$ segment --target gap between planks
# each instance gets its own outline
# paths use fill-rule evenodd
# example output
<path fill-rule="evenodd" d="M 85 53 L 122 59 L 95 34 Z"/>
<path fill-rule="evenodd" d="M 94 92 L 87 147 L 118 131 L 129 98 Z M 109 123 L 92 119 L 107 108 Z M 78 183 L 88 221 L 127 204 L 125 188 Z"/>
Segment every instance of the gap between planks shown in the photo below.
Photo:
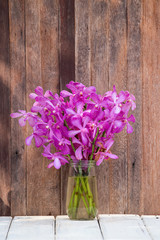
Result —
<path fill-rule="evenodd" d="M 7 239 L 11 224 L 12 220 L 12 217 L 0 217 L 0 240 L 5 240 Z"/>
<path fill-rule="evenodd" d="M 87 240 L 106 240 L 115 239 L 120 240 L 124 239 L 131 240 L 160 240 L 160 216 L 148 216 L 144 215 L 140 217 L 141 216 L 136 215 L 110 214 L 112 215 L 104 214 L 100 214 L 98 219 L 93 220 L 89 221 L 77 221 L 71 220 L 66 216 L 57 216 L 56 221 L 53 216 L 30 216 L 16 217 L 12 219 L 11 217 L 0 217 L 0 240 L 24 240 L 29 239 L 33 240 L 40 239 L 44 239 L 44 235 L 46 240 L 56 239 L 57 240 L 82 240 L 80 239 Z"/>

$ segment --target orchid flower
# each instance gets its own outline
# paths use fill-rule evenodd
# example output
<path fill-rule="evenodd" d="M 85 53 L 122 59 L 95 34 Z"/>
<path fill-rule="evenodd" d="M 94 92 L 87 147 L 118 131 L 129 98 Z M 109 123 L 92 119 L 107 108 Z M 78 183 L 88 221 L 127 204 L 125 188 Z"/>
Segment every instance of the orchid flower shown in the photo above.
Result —
<path fill-rule="evenodd" d="M 130 123 L 136 121 L 133 115 L 128 116 L 130 111 L 136 109 L 135 97 L 127 91 L 122 91 L 118 94 L 114 85 L 113 90 L 107 92 L 103 95 L 97 94 L 94 86 L 87 87 L 81 83 L 72 81 L 66 85 L 70 91 L 64 90 L 60 92 L 60 95 L 54 94 L 48 89 L 45 93 L 42 87 L 38 86 L 35 90 L 35 92 L 30 94 L 29 96 L 34 102 L 30 112 L 26 112 L 25 110 L 19 110 L 19 112 L 10 114 L 12 118 L 19 118 L 19 122 L 20 126 L 25 126 L 27 121 L 33 129 L 32 134 L 26 138 L 26 145 L 31 145 L 33 138 L 35 141 L 35 146 L 38 148 L 43 146 L 44 150 L 42 154 L 44 156 L 50 160 L 49 168 L 53 166 L 58 169 L 69 161 L 77 162 L 91 159 L 95 160 L 97 165 L 110 158 L 115 159 L 119 158 L 116 155 L 111 153 L 110 149 L 114 142 L 115 135 L 122 131 L 126 125 L 128 134 L 134 130 Z M 51 152 L 51 146 L 54 145 L 56 152 Z"/>

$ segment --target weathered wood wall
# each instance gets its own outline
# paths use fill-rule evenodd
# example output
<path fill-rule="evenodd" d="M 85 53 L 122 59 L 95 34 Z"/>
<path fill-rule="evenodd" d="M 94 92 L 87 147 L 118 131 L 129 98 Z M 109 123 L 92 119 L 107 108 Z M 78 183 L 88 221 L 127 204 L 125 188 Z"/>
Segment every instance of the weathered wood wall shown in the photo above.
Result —
<path fill-rule="evenodd" d="M 160 214 L 160 127 L 159 123 L 160 117 L 160 13 L 160 2 L 155 0 L 35 0 L 0 0 L 0 215 L 55 215 L 65 213 L 65 196 L 68 170 L 67 166 L 58 171 L 53 168 L 47 170 L 47 159 L 42 158 L 40 151 L 33 146 L 25 147 L 25 139 L 29 134 L 30 128 L 21 129 L 16 120 L 11 120 L 9 114 L 20 109 L 30 109 L 31 103 L 27 95 L 34 90 L 37 85 L 41 85 L 45 90 L 50 89 L 55 93 L 65 88 L 66 83 L 72 80 L 81 82 L 87 85 L 95 85 L 99 93 L 103 93 L 108 90 L 115 84 L 118 90 L 129 90 L 135 95 L 137 106 L 135 113 L 136 119 L 134 126 L 134 133 L 128 136 L 123 132 L 116 140 L 113 152 L 119 156 L 118 161 L 110 160 L 97 168 L 99 199 L 99 213 L 127 213 L 150 214 Z"/>

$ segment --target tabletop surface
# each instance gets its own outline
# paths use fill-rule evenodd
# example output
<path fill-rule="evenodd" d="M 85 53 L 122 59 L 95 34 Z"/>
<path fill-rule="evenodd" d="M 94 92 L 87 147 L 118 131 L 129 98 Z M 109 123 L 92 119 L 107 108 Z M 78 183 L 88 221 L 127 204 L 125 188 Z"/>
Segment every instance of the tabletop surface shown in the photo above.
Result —
<path fill-rule="evenodd" d="M 97 219 L 90 221 L 77 221 L 71 220 L 66 216 L 57 216 L 56 219 L 52 216 L 18 216 L 13 218 L 9 217 L 0 217 L 0 240 L 66 240 L 160 240 L 160 216 L 150 216 L 146 215 L 142 216 L 134 215 L 111 215 L 101 214 Z"/>

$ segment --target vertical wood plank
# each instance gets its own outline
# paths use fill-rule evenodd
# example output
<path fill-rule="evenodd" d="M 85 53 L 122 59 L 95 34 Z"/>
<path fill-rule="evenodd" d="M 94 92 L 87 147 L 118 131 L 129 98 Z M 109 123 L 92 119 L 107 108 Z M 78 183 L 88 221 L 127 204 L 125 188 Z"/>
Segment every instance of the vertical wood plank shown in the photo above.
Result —
<path fill-rule="evenodd" d="M 60 90 L 62 90 L 66 89 L 66 84 L 70 82 L 71 81 L 75 81 L 75 33 L 74 4 L 74 0 L 70 0 L 66 1 L 64 0 L 60 0 L 59 2 L 60 6 L 59 21 L 59 57 L 60 63 L 59 67 L 60 73 Z M 61 200 L 61 214 L 66 214 L 66 193 L 67 189 L 68 173 L 69 167 L 70 166 L 66 165 L 61 168 L 61 197 L 60 202 Z"/>
<path fill-rule="evenodd" d="M 40 34 L 41 52 L 41 71 L 42 85 L 45 90 L 49 89 L 55 93 L 59 93 L 59 62 L 58 39 L 58 18 L 59 4 L 58 0 L 54 1 L 50 0 L 41 0 L 40 11 L 40 30 L 41 36 Z M 42 214 L 45 215 L 52 214 L 56 215 L 60 213 L 60 190 L 61 192 L 60 183 L 60 172 L 54 168 L 48 169 L 47 166 L 49 164 L 49 160 L 46 158 L 42 158 L 40 154 L 39 159 L 40 157 L 42 161 L 42 167 L 40 177 L 42 178 L 41 182 L 41 186 L 43 190 L 41 190 L 43 195 L 41 200 L 43 205 Z"/>
<path fill-rule="evenodd" d="M 34 90 L 38 85 L 42 86 L 41 75 L 41 56 L 40 33 L 40 1 L 36 0 L 35 1 L 27 0 L 25 2 L 25 11 L 26 33 L 26 95 L 27 111 L 30 111 L 31 106 L 33 102 L 29 97 L 29 93 L 34 91 Z M 35 145 L 33 141 L 31 146 L 27 147 L 27 215 L 42 215 L 43 211 L 43 207 L 48 204 L 46 200 L 44 203 L 44 197 L 46 193 L 46 189 L 43 183 L 44 179 L 43 172 L 44 174 L 43 165 L 43 159 L 41 155 L 41 149 L 36 149 Z M 28 136 L 31 134 L 32 130 L 30 126 L 28 126 L 27 131 Z"/>
<path fill-rule="evenodd" d="M 9 19 L 8 0 L 0 0 L 0 136 L 1 134 L 0 141 L 0 215 L 10 215 L 11 211 L 11 200 L 10 202 L 11 194 L 11 172 L 10 149 L 10 115 L 9 117 L 10 109 L 10 69 L 9 46 Z"/>
<path fill-rule="evenodd" d="M 127 54 L 128 72 L 127 85 L 127 89 L 135 96 L 137 105 L 135 112 L 134 110 L 134 115 L 136 119 L 136 123 L 133 126 L 134 132 L 128 136 L 128 208 L 127 213 L 141 213 L 141 183 L 142 179 L 141 177 L 142 155 L 142 147 L 143 149 L 142 140 L 142 67 L 141 58 L 142 54 L 141 47 L 141 9 L 142 11 L 141 5 L 142 1 L 138 0 L 139 1 L 128 0 L 128 10 L 127 14 L 128 26 L 127 30 L 128 34 L 127 43 L 128 47 Z"/>
<path fill-rule="evenodd" d="M 143 41 L 143 102 L 143 153 L 144 151 L 143 158 L 143 199 L 144 209 L 143 207 L 144 214 L 160 214 L 160 207 L 159 203 L 160 195 L 160 155 L 160 126 L 158 122 L 160 118 L 160 113 L 159 109 L 160 103 L 160 99 L 159 95 L 160 89 L 160 69 L 159 65 L 160 61 L 160 5 L 158 1 L 144 0 L 143 3 L 143 23 L 142 27 Z"/>
<path fill-rule="evenodd" d="M 90 59 L 91 55 L 90 52 L 91 48 L 90 43 L 90 1 L 88 0 L 80 0 L 82 1 L 75 0 L 75 80 L 84 84 L 87 86 L 91 86 L 91 80 L 90 73 L 91 75 L 90 66 Z"/>
<path fill-rule="evenodd" d="M 107 0 L 103 1 L 95 0 L 91 2 L 90 13 L 91 22 L 90 26 L 91 48 L 91 65 L 90 69 L 91 73 L 91 80 L 92 84 L 96 87 L 98 94 L 104 94 L 108 89 L 109 82 L 108 75 L 108 46 L 109 41 L 108 36 L 109 31 L 108 27 L 109 7 L 109 3 Z M 101 165 L 96 168 L 98 188 L 99 203 L 99 207 L 98 209 L 99 213 L 109 213 L 109 163 L 104 161 Z"/>
<path fill-rule="evenodd" d="M 63 0 L 59 0 L 60 7 L 59 32 L 59 43 L 60 57 L 59 55 L 60 61 L 60 66 L 59 64 L 60 70 L 60 90 L 62 90 L 66 88 L 66 84 L 71 81 L 75 81 L 75 23 L 74 4 L 74 0 L 69 0 L 67 1 Z"/>
<path fill-rule="evenodd" d="M 17 112 L 18 109 L 26 109 L 25 100 L 26 85 L 25 70 L 25 38 L 24 5 L 24 1 L 19 1 L 10 0 L 9 3 L 9 8 L 10 40 L 10 51 L 11 73 L 11 112 Z M 26 215 L 26 171 L 27 173 L 26 164 L 26 158 L 25 135 L 25 131 L 20 127 L 18 122 L 13 119 L 11 122 L 11 149 L 12 171 L 12 181 L 11 204 L 11 216 L 18 215 Z"/>
<path fill-rule="evenodd" d="M 122 0 L 118 1 L 110 0 L 109 25 L 109 89 L 112 89 L 115 83 L 118 93 L 121 90 L 126 90 L 127 82 L 127 51 L 126 28 L 126 14 L 127 8 L 126 1 Z M 127 139 L 126 132 L 125 130 L 117 136 L 116 136 L 114 145 L 111 151 L 119 157 L 117 160 L 112 160 L 109 162 L 110 184 L 110 213 L 125 213 L 127 208 Z"/>

